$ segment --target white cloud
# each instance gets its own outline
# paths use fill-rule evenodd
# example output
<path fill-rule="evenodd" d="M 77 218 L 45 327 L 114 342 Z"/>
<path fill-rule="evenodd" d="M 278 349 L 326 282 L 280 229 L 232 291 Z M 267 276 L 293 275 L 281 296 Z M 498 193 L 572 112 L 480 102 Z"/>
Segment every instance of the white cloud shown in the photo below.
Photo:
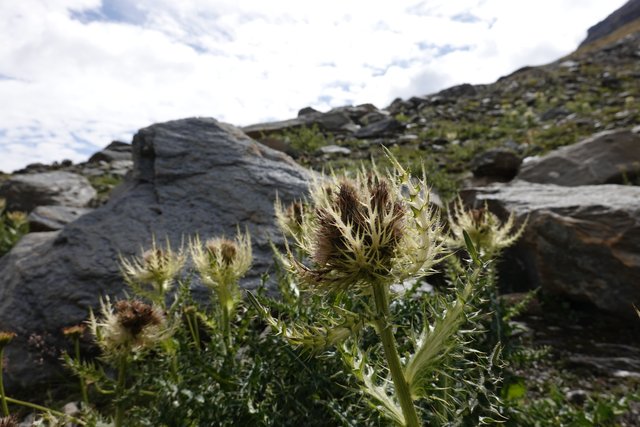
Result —
<path fill-rule="evenodd" d="M 594 0 L 540 0 L 532 3 L 503 0 L 416 1 L 376 2 L 333 0 L 320 2 L 245 0 L 137 0 L 23 0 L 0 3 L 0 98 L 7 101 L 0 104 L 0 170 L 12 170 L 36 161 L 47 162 L 69 158 L 78 161 L 115 139 L 129 140 L 136 129 L 160 121 L 198 115 L 211 116 L 240 125 L 293 117 L 299 108 L 309 105 L 322 109 L 345 104 L 371 102 L 383 108 L 394 98 L 425 94 L 462 82 L 487 83 L 522 66 L 549 62 L 573 50 L 586 34 L 586 29 L 623 4 L 624 0 L 605 2 Z"/>

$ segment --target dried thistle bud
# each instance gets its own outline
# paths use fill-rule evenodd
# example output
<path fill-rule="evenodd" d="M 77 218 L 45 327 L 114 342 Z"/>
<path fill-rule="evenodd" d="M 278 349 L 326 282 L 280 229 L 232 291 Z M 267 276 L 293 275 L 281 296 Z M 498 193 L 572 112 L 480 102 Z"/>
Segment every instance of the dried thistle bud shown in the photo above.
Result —
<path fill-rule="evenodd" d="M 12 332 L 6 331 L 0 331 L 0 348 L 4 348 L 5 347 L 15 338 L 16 334 Z"/>
<path fill-rule="evenodd" d="M 165 248 L 158 247 L 154 238 L 151 248 L 143 252 L 140 257 L 135 257 L 129 260 L 121 258 L 121 270 L 125 280 L 137 294 L 147 297 L 156 302 L 162 303 L 164 299 L 164 295 L 170 290 L 174 279 L 178 275 L 185 263 L 185 258 L 181 250 L 175 253 L 171 248 L 168 241 Z"/>
<path fill-rule="evenodd" d="M 496 255 L 503 249 L 513 244 L 522 234 L 526 225 L 526 221 L 515 231 L 515 215 L 511 214 L 504 225 L 496 215 L 489 211 L 486 205 L 483 208 L 466 210 L 460 197 L 456 202 L 453 209 L 453 213 L 449 212 L 449 226 L 451 233 L 447 238 L 447 245 L 453 248 L 465 248 L 466 244 L 464 238 L 463 231 L 466 231 L 476 247 L 478 251 L 488 257 L 492 257 Z"/>
<path fill-rule="evenodd" d="M 86 329 L 86 325 L 84 324 L 79 324 L 67 327 L 66 327 L 62 329 L 63 335 L 64 335 L 73 339 L 77 339 L 83 336 L 84 333 Z"/>
<path fill-rule="evenodd" d="M 245 275 L 251 265 L 252 261 L 251 241 L 248 233 L 244 234 L 239 233 L 235 240 L 231 240 L 224 238 L 215 238 L 207 240 L 203 246 L 198 236 L 190 242 L 190 252 L 196 268 L 204 282 L 207 286 L 215 287 L 232 282 L 236 282 Z"/>
<path fill-rule="evenodd" d="M 92 312 L 89 324 L 91 329 L 99 344 L 108 355 L 120 355 L 135 351 L 140 351 L 154 346 L 167 337 L 172 333 L 171 328 L 168 327 L 166 318 L 162 310 L 157 306 L 147 304 L 139 300 L 122 300 L 112 305 L 107 299 L 101 302 L 101 319 L 97 320 Z"/>
<path fill-rule="evenodd" d="M 301 201 L 296 201 L 290 204 L 286 208 L 282 206 L 280 199 L 276 199 L 275 207 L 276 221 L 279 227 L 285 235 L 297 239 L 301 236 L 305 221 L 308 219 L 309 213 L 308 205 Z"/>

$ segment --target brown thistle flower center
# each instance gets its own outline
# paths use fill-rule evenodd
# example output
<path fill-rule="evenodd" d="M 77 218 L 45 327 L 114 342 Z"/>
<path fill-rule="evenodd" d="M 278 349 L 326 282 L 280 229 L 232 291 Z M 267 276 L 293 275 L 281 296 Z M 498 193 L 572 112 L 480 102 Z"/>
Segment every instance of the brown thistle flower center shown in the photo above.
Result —
<path fill-rule="evenodd" d="M 150 305 L 146 304 L 141 301 L 137 300 L 130 301 L 126 300 L 121 300 L 116 303 L 115 306 L 117 318 L 120 325 L 129 331 L 133 337 L 137 336 L 147 327 L 153 325 L 158 325 L 162 323 L 162 319 L 159 313 Z"/>
<path fill-rule="evenodd" d="M 8 416 L 6 417 L 0 418 L 0 427 L 18 427 L 19 425 L 16 418 L 12 416 Z"/>
<path fill-rule="evenodd" d="M 342 183 L 333 201 L 334 209 L 339 215 L 342 222 L 351 226 L 354 235 L 361 236 L 366 251 L 372 258 L 370 264 L 388 270 L 390 261 L 403 234 L 403 223 L 402 219 L 406 209 L 400 202 L 392 200 L 387 181 L 370 179 L 367 185 L 371 200 L 362 200 L 362 196 L 354 185 L 348 182 Z M 327 209 L 318 209 L 319 228 L 314 256 L 314 260 L 320 265 L 333 264 L 334 261 L 340 262 L 350 250 L 347 242 L 336 220 Z M 379 238 L 374 248 L 374 238 L 376 234 L 385 236 L 381 243 Z"/>

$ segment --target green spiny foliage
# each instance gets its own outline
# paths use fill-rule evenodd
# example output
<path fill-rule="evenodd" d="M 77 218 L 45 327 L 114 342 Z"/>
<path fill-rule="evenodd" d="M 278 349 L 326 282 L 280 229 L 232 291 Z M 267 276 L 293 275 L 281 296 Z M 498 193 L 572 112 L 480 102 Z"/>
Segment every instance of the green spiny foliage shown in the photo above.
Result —
<path fill-rule="evenodd" d="M 0 198 L 0 256 L 1 256 L 8 252 L 18 241 L 24 234 L 28 233 L 29 227 L 25 213 L 19 212 L 7 212 L 5 209 L 5 201 Z"/>

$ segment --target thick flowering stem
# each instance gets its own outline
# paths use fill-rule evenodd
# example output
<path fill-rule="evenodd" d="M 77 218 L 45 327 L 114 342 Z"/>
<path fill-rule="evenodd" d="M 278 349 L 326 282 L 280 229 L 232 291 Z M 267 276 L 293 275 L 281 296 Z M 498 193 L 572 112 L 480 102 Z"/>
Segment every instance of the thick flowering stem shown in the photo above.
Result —
<path fill-rule="evenodd" d="M 122 427 L 124 418 L 124 409 L 122 401 L 122 396 L 124 392 L 126 383 L 127 357 L 126 355 L 122 355 L 118 363 L 118 375 L 116 389 L 116 399 L 118 399 L 116 406 L 115 423 L 115 427 Z"/>
<path fill-rule="evenodd" d="M 375 321 L 377 333 L 378 333 L 382 342 L 385 355 L 394 385 L 396 396 L 400 404 L 405 420 L 406 427 L 419 427 L 420 423 L 418 417 L 417 412 L 412 400 L 409 386 L 404 375 L 391 325 L 388 321 L 389 315 L 388 287 L 380 283 L 374 283 L 372 287 L 374 296 L 375 306 L 377 316 Z"/>
<path fill-rule="evenodd" d="M 10 416 L 9 412 L 3 384 L 3 358 L 4 348 L 0 346 L 0 398 L 2 405 L 3 416 L 6 417 Z"/>

